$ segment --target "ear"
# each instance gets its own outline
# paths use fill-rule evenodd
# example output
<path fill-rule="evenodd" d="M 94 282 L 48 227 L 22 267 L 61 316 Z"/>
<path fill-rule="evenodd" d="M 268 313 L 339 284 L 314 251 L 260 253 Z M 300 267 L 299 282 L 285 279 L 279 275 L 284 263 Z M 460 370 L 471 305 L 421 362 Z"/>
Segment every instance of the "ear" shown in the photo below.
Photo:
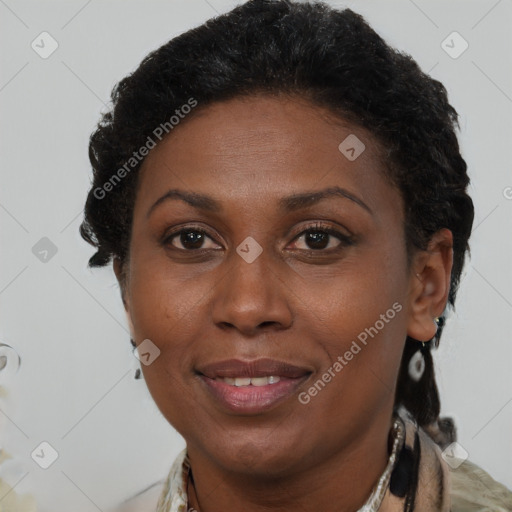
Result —
<path fill-rule="evenodd" d="M 126 311 L 128 312 L 128 303 L 126 297 L 126 275 L 124 262 L 118 257 L 116 255 L 113 260 L 113 269 L 120 287 L 122 301 Z"/>
<path fill-rule="evenodd" d="M 453 263 L 453 236 L 450 230 L 443 228 L 433 235 L 426 250 L 417 253 L 411 266 L 410 287 L 409 295 L 410 299 L 410 312 L 407 329 L 408 336 L 419 341 L 429 341 L 434 337 L 437 331 L 437 326 L 435 319 L 442 314 L 446 306 L 450 289 L 451 272 Z"/>
<path fill-rule="evenodd" d="M 127 286 L 126 263 L 122 261 L 119 257 L 114 257 L 113 264 L 113 269 L 120 287 L 122 301 L 126 312 L 131 336 L 133 337 L 134 330 L 130 312 L 129 301 L 127 297 L 127 291 L 126 293 Z"/>

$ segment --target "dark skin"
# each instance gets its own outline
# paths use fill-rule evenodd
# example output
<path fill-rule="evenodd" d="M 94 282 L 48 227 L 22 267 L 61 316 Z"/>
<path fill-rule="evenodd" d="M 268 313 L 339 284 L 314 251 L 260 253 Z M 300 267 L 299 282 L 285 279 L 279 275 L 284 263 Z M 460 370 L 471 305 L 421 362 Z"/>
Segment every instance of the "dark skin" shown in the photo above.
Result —
<path fill-rule="evenodd" d="M 388 462 L 387 440 L 390 429 L 396 379 L 406 335 L 425 342 L 437 332 L 434 319 L 442 313 L 447 301 L 453 256 L 451 231 L 442 229 L 433 236 L 427 250 L 415 252 L 408 266 L 404 232 L 404 208 L 399 191 L 384 175 L 381 146 L 368 131 L 336 118 L 328 111 L 299 98 L 254 96 L 213 104 L 187 118 L 148 155 L 142 165 L 135 206 L 128 261 L 114 261 L 135 343 L 150 339 L 162 352 L 150 366 L 142 366 L 146 383 L 161 412 L 186 440 L 196 489 L 189 495 L 189 505 L 203 512 L 243 512 L 294 511 L 352 512 L 363 505 Z M 297 393 L 262 414 L 242 415 L 226 411 L 209 396 L 194 369 L 202 364 L 233 358 L 249 360 L 263 357 L 278 359 L 309 369 L 312 373 Z M 396 302 L 403 308 L 308 404 L 299 403 L 297 394 L 308 390 L 365 329 L 377 321 Z M 321 190 L 331 187 L 342 187 L 357 199 L 333 196 L 289 212 L 279 209 L 279 199 L 290 195 Z M 205 211 L 173 198 L 150 208 L 172 188 L 207 195 L 221 204 L 220 212 Z M 337 146 L 351 133 L 366 143 L 366 150 L 352 163 L 341 154 Z M 237 246 L 250 235 L 264 250 L 250 265 L 236 253 Z M 184 245 L 178 229 L 205 229 L 203 241 Z M 308 228 L 318 235 L 327 226 L 341 234 L 324 237 L 325 244 L 312 243 Z"/>

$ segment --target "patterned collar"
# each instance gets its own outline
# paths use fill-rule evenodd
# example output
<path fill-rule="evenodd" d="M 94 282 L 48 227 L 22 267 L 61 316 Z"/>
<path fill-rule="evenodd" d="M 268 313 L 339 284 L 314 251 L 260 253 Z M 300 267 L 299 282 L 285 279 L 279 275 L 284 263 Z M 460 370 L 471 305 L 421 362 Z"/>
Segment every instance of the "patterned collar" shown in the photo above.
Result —
<path fill-rule="evenodd" d="M 357 512 L 376 512 L 380 510 L 388 512 L 421 510 L 423 512 L 449 512 L 450 508 L 449 490 L 450 486 L 450 471 L 441 456 L 441 450 L 425 431 L 419 427 L 414 419 L 405 408 L 401 407 L 395 413 L 391 432 L 392 448 L 386 467 L 366 502 Z M 186 447 L 178 455 L 172 466 L 159 499 L 156 512 L 188 512 L 187 484 L 190 472 L 190 464 Z"/>

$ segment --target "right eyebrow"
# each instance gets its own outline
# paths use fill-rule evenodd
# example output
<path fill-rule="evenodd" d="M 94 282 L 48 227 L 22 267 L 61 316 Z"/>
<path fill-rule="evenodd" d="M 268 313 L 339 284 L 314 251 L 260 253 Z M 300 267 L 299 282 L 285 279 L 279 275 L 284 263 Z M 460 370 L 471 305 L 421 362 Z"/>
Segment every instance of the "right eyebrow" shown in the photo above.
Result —
<path fill-rule="evenodd" d="M 219 202 L 208 196 L 192 192 L 189 192 L 176 189 L 171 189 L 158 199 L 150 208 L 147 213 L 148 218 L 154 209 L 163 203 L 170 200 L 181 200 L 195 208 L 211 212 L 220 212 L 222 208 Z"/>

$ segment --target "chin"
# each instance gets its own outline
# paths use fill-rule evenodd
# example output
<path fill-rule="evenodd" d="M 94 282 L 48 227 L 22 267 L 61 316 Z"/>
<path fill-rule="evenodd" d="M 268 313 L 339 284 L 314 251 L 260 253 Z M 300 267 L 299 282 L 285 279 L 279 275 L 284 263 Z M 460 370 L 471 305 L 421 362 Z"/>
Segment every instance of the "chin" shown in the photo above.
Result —
<path fill-rule="evenodd" d="M 274 479 L 286 476 L 296 470 L 298 465 L 304 462 L 305 455 L 295 451 L 291 451 L 288 447 L 276 446 L 275 440 L 271 446 L 265 447 L 256 446 L 253 444 L 243 444 L 239 448 L 235 447 L 231 444 L 229 449 L 220 449 L 218 454 L 210 452 L 212 457 L 227 471 L 235 472 L 237 474 L 242 474 L 256 478 L 267 479 L 269 478 Z"/>

